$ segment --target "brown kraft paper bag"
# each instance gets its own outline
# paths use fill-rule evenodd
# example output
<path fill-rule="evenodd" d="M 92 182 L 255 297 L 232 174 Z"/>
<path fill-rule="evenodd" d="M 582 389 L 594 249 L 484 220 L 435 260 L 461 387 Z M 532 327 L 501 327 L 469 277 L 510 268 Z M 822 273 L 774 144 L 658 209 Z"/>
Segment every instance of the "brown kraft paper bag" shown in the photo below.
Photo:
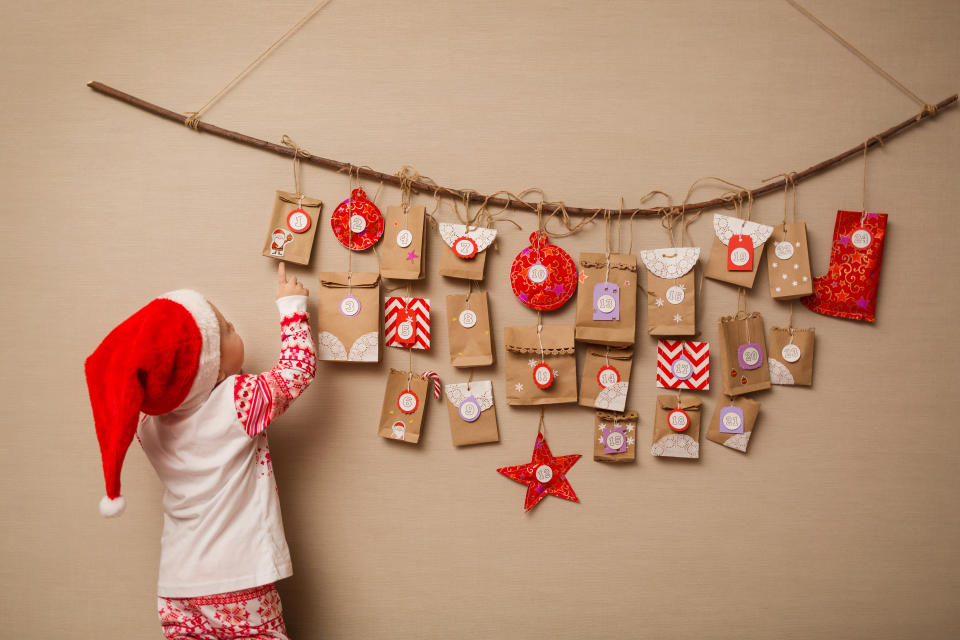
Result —
<path fill-rule="evenodd" d="M 771 384 L 811 386 L 812 382 L 815 335 L 815 329 L 811 328 L 800 329 L 791 327 L 772 327 L 770 333 L 770 341 L 769 348 L 770 360 L 769 364 Z"/>
<path fill-rule="evenodd" d="M 452 366 L 459 367 L 487 366 L 494 363 L 487 292 L 472 292 L 466 295 L 449 295 L 446 299 L 446 308 L 448 320 L 450 358 Z"/>
<path fill-rule="evenodd" d="M 450 384 L 445 386 L 452 442 L 454 446 L 461 446 L 500 441 L 493 399 L 492 381 L 487 380 Z"/>
<path fill-rule="evenodd" d="M 812 294 L 813 288 L 805 222 L 793 222 L 775 226 L 771 238 L 770 252 L 767 258 L 770 291 L 772 298 L 780 300 L 792 300 Z"/>
<path fill-rule="evenodd" d="M 636 428 L 638 420 L 638 414 L 634 411 L 621 412 L 597 410 L 595 420 L 594 443 L 594 461 L 619 462 L 633 462 L 636 458 Z"/>
<path fill-rule="evenodd" d="M 431 381 L 420 376 L 391 368 L 388 375 L 377 435 L 385 438 L 400 440 L 411 443 L 417 443 L 420 437 L 421 427 Z M 409 397 L 412 392 L 413 400 Z M 409 408 L 414 409 L 408 413 Z"/>
<path fill-rule="evenodd" d="M 423 279 L 425 273 L 424 247 L 425 233 L 425 206 L 410 206 L 405 209 L 400 205 L 388 207 L 386 213 L 382 255 L 381 272 L 382 277 L 394 279 L 413 280 Z"/>
<path fill-rule="evenodd" d="M 724 398 L 715 410 L 706 435 L 707 439 L 735 450 L 745 453 L 759 413 L 760 403 L 744 396 L 734 398 Z"/>
<path fill-rule="evenodd" d="M 353 362 L 380 362 L 380 325 L 380 274 L 375 272 L 324 272 L 319 274 L 318 310 L 316 327 L 318 348 L 317 360 Z"/>
<path fill-rule="evenodd" d="M 579 392 L 579 404 L 588 407 L 619 412 L 624 411 L 628 392 L 634 351 L 632 347 L 622 348 L 588 345 L 584 362 Z"/>
<path fill-rule="evenodd" d="M 554 326 L 542 326 L 539 341 L 537 326 L 505 327 L 504 332 L 504 341 L 506 365 L 507 400 L 509 405 L 545 405 L 577 402 L 577 386 L 574 325 Z M 540 388 L 535 377 L 542 361 L 553 374 L 552 381 L 547 388 Z"/>
<path fill-rule="evenodd" d="M 581 274 L 577 287 L 576 310 L 576 341 L 622 347 L 635 344 L 637 308 L 637 257 L 631 254 L 611 253 L 608 272 L 605 253 L 581 253 L 579 263 Z M 613 311 L 606 312 L 596 307 L 597 298 L 612 291 L 616 292 L 614 296 L 618 301 Z"/>
<path fill-rule="evenodd" d="M 496 238 L 497 232 L 494 228 L 470 226 L 453 223 L 439 223 L 439 231 L 446 248 L 441 253 L 439 273 L 444 276 L 478 281 L 483 279 L 486 254 L 487 250 Z"/>
<path fill-rule="evenodd" d="M 656 336 L 696 336 L 696 267 L 701 252 L 698 247 L 679 247 L 640 251 L 641 259 L 647 269 L 647 282 L 648 334 Z"/>
<path fill-rule="evenodd" d="M 720 376 L 723 381 L 723 392 L 729 396 L 735 396 L 771 388 L 767 351 L 765 342 L 762 316 L 757 312 L 741 312 L 734 316 L 721 317 L 719 324 L 719 337 L 722 367 Z"/>
<path fill-rule="evenodd" d="M 652 456 L 699 459 L 699 442 L 702 402 L 695 398 L 682 399 L 675 395 L 657 395 L 651 452 Z M 677 428 L 685 427 L 681 432 L 670 426 L 672 419 Z M 672 415 L 678 409 L 687 417 Z"/>
<path fill-rule="evenodd" d="M 277 190 L 276 194 L 270 224 L 262 255 L 302 265 L 309 264 L 317 227 L 319 223 L 322 201 L 318 199 L 299 196 L 293 193 Z M 303 231 L 305 219 L 304 214 L 309 220 L 308 226 Z M 301 214 L 291 215 L 299 209 L 303 210 Z"/>
<path fill-rule="evenodd" d="M 715 234 L 705 273 L 705 277 L 725 282 L 746 288 L 752 288 L 762 256 L 765 243 L 773 231 L 773 227 L 735 217 L 715 214 L 713 223 Z M 728 270 L 728 245 L 732 238 L 745 239 L 752 247 L 752 270 Z"/>

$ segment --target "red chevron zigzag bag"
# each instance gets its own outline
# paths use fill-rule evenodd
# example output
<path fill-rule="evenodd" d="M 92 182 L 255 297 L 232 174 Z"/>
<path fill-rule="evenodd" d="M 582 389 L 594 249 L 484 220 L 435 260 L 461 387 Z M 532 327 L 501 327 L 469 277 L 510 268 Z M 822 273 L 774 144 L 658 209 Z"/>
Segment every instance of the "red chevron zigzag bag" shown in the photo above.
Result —
<path fill-rule="evenodd" d="M 709 343 L 680 340 L 659 340 L 658 344 L 657 363 L 657 386 L 661 388 L 699 390 L 708 390 L 710 378 Z"/>
<path fill-rule="evenodd" d="M 430 299 L 392 296 L 387 298 L 384 305 L 384 317 L 385 345 L 394 347 L 430 350 Z"/>

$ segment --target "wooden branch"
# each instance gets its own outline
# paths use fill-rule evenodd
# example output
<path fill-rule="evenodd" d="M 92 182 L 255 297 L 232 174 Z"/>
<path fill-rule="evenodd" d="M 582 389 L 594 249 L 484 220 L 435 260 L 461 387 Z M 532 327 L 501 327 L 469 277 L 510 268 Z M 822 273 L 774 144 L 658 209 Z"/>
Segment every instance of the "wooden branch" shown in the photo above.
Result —
<path fill-rule="evenodd" d="M 487 201 L 489 206 L 504 207 L 529 211 L 534 210 L 535 203 L 505 198 L 491 198 L 473 191 L 437 186 L 423 182 L 411 182 L 411 188 L 416 191 L 432 195 L 436 192 L 462 200 L 466 198 L 473 202 Z M 161 107 L 96 81 L 90 81 L 87 86 L 95 91 L 153 114 L 184 125 L 185 115 Z M 197 130 L 280 155 L 293 158 L 294 151 L 289 147 L 256 138 L 201 121 L 198 125 Z M 933 118 L 943 110 L 956 104 L 959 96 L 955 94 L 936 103 L 936 110 L 924 111 L 872 137 L 866 142 L 868 149 L 892 138 L 922 121 Z M 400 177 L 347 163 L 301 152 L 301 161 L 340 171 L 354 171 L 367 178 L 398 186 L 402 183 Z M 795 174 L 794 180 L 798 183 L 827 170 L 863 152 L 864 144 L 859 143 L 850 149 Z M 782 178 L 748 191 L 753 198 L 783 189 L 785 180 Z M 710 200 L 687 204 L 684 209 L 689 212 L 714 208 L 728 203 L 722 197 Z M 607 208 L 587 208 L 564 206 L 569 215 L 592 215 Z M 663 209 L 648 209 L 636 208 L 622 210 L 626 215 L 659 215 Z"/>

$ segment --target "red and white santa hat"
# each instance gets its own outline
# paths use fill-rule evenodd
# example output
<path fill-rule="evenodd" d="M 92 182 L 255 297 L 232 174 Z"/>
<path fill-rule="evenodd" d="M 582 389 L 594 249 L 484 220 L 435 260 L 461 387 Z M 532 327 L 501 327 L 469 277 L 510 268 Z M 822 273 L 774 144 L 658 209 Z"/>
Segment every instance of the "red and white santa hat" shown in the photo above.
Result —
<path fill-rule="evenodd" d="M 106 517 L 119 516 L 125 510 L 125 500 L 120 494 L 120 477 L 123 460 L 137 430 L 140 413 L 159 415 L 193 407 L 206 398 L 216 384 L 220 362 L 220 333 L 217 317 L 212 307 L 200 293 L 190 290 L 176 290 L 155 299 L 112 330 L 85 363 L 86 377 L 102 459 L 107 495 L 100 501 L 100 513 Z"/>

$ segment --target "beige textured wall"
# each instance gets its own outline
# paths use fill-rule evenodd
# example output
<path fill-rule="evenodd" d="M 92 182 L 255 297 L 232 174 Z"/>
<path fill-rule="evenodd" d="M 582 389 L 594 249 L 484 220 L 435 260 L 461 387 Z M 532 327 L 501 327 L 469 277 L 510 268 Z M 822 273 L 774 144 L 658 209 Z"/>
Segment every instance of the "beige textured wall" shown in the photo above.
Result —
<path fill-rule="evenodd" d="M 705 441 L 696 464 L 659 460 L 647 455 L 654 407 L 654 341 L 641 334 L 629 404 L 641 413 L 639 460 L 625 469 L 591 461 L 592 412 L 571 406 L 546 411 L 554 452 L 585 454 L 569 475 L 582 503 L 549 499 L 527 516 L 521 510 L 523 488 L 494 472 L 528 458 L 536 430 L 536 412 L 505 406 L 501 329 L 535 318 L 511 296 L 505 273 L 535 221 L 517 213 L 523 233 L 509 230 L 486 266 L 499 364 L 479 375 L 493 376 L 502 443 L 456 451 L 450 444 L 446 410 L 431 400 L 423 443 L 406 447 L 374 436 L 385 370 L 405 363 L 405 353 L 390 349 L 379 367 L 321 366 L 315 385 L 272 430 L 271 441 L 296 576 L 280 584 L 291 632 L 296 638 L 685 637 L 708 638 L 945 638 L 956 634 L 960 521 L 956 474 L 960 448 L 953 394 L 958 315 L 956 209 L 960 196 L 960 111 L 954 109 L 870 154 L 867 207 L 891 214 L 876 326 L 825 318 L 798 309 L 797 324 L 817 327 L 815 386 L 763 392 L 759 429 L 746 457 Z M 204 292 L 237 324 L 246 340 L 248 369 L 267 369 L 277 357 L 273 262 L 259 256 L 274 189 L 291 187 L 290 161 L 175 126 L 95 94 L 83 85 L 94 78 L 176 110 L 193 109 L 304 12 L 311 2 L 2 2 L 0 23 L 2 263 L 0 567 L 2 635 L 30 638 L 159 638 L 154 602 L 162 488 L 135 444 L 124 468 L 127 516 L 107 522 L 96 513 L 103 481 L 82 372 L 82 361 L 114 324 L 164 290 L 188 285 Z M 614 207 L 621 192 L 629 205 L 655 186 L 680 195 L 694 178 L 710 174 L 751 185 L 780 171 L 803 169 L 915 113 L 918 107 L 783 2 L 386 2 L 337 0 L 208 113 L 208 121 L 274 141 L 286 132 L 314 153 L 394 171 L 407 162 L 441 183 L 487 191 L 536 185 L 574 205 Z M 809 2 L 810 7 L 923 96 L 934 102 L 958 90 L 960 5 L 952 0 Z M 861 163 L 853 161 L 800 187 L 816 275 L 824 272 L 835 210 L 860 207 Z M 311 267 L 291 269 L 316 291 L 316 273 L 346 267 L 324 217 Z M 699 321 L 706 339 L 716 340 L 716 318 L 735 309 L 734 290 L 708 280 Z M 306 167 L 304 188 L 326 202 L 325 214 L 346 195 L 346 177 Z M 764 267 L 749 301 L 772 324 L 786 321 L 786 307 L 769 300 Z M 454 382 L 444 330 L 437 328 L 433 352 L 416 360 Z M 659 247 L 666 238 L 655 221 L 634 225 L 635 248 Z M 464 287 L 431 273 L 421 289 L 436 302 Z M 599 230 L 592 228 L 560 244 L 573 253 L 599 248 Z M 783 202 L 775 195 L 758 202 L 754 216 L 776 222 Z M 712 231 L 707 216 L 691 227 L 695 242 L 706 247 Z M 547 321 L 573 322 L 572 304 Z M 428 259 L 435 266 L 441 243 L 432 236 Z M 716 389 L 703 396 L 710 414 L 720 395 Z M 397 203 L 397 191 L 385 189 L 380 204 Z"/>

